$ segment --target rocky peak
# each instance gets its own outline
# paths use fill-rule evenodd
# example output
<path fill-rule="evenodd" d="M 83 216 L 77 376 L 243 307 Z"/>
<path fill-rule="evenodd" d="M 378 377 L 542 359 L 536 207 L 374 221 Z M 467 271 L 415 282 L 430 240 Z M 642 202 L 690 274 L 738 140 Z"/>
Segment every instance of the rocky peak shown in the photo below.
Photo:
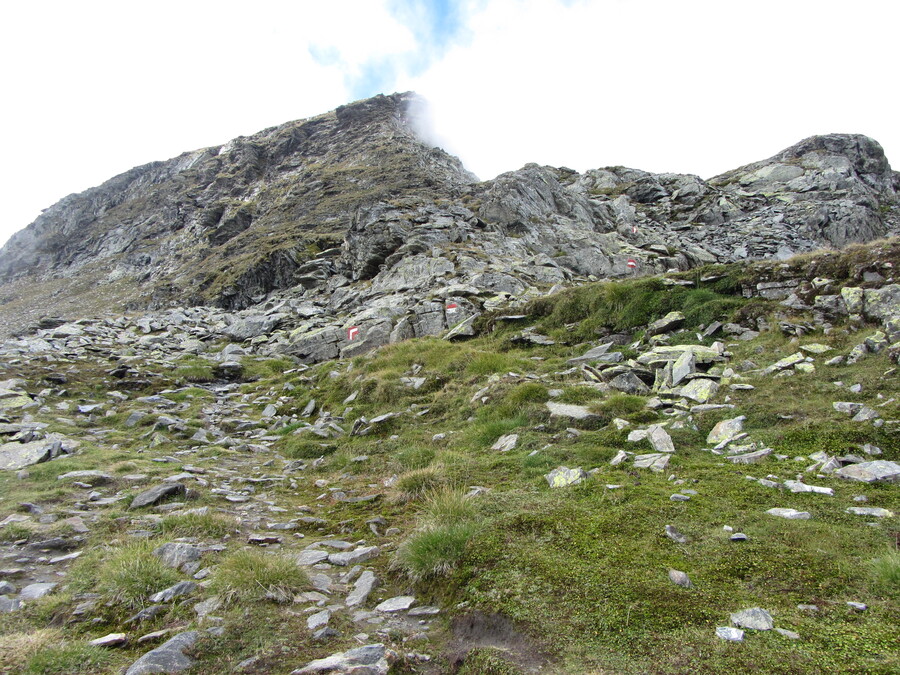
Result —
<path fill-rule="evenodd" d="M 0 250 L 0 273 L 6 305 L 0 305 L 0 329 L 13 330 L 22 313 L 93 314 L 113 308 L 152 309 L 176 305 L 213 305 L 232 310 L 289 303 L 322 309 L 305 327 L 320 328 L 375 310 L 386 336 L 433 334 L 460 317 L 433 314 L 448 295 L 469 302 L 470 316 L 502 301 L 524 301 L 561 284 L 689 268 L 706 263 L 773 258 L 900 233 L 899 182 L 877 142 L 864 136 L 835 135 L 811 137 L 767 160 L 744 166 L 706 181 L 689 174 L 655 174 L 618 165 L 584 172 L 532 164 L 481 183 L 457 159 L 421 140 L 416 131 L 420 99 L 409 93 L 377 97 L 340 107 L 334 111 L 131 170 L 98 187 L 60 201 Z"/>

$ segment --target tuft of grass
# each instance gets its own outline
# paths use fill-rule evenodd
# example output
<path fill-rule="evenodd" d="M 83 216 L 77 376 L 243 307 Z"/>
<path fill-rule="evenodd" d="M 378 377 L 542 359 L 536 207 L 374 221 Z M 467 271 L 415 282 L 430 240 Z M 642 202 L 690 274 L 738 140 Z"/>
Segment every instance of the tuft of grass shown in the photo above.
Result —
<path fill-rule="evenodd" d="M 876 588 L 877 588 L 886 595 L 892 596 L 900 594 L 900 550 L 894 549 L 889 551 L 884 555 L 874 559 L 869 562 L 869 568 Z"/>
<path fill-rule="evenodd" d="M 422 445 L 415 444 L 399 452 L 396 456 L 397 461 L 403 469 L 408 470 L 422 469 L 430 465 L 435 456 L 435 452 L 433 448 Z"/>
<path fill-rule="evenodd" d="M 9 543 L 25 539 L 29 539 L 33 533 L 31 529 L 24 525 L 14 522 L 6 525 L 0 529 L 0 542 Z"/>
<path fill-rule="evenodd" d="M 461 668 L 457 671 L 458 675 L 522 675 L 522 671 L 507 659 L 502 649 L 489 647 L 478 647 L 470 651 L 466 656 Z"/>
<path fill-rule="evenodd" d="M 294 594 L 301 591 L 308 586 L 309 580 L 306 572 L 287 556 L 251 549 L 241 549 L 230 554 L 221 561 L 214 573 L 210 586 L 211 590 L 230 602 L 236 600 L 247 601 L 273 599 L 289 600 Z"/>
<path fill-rule="evenodd" d="M 152 552 L 157 543 L 146 541 L 138 541 L 126 544 L 118 548 L 86 556 L 78 560 L 69 573 L 71 589 L 77 592 L 98 592 L 112 602 L 131 608 L 144 606 L 148 596 L 181 581 L 181 576 L 174 570 L 164 565 Z"/>
<path fill-rule="evenodd" d="M 475 520 L 478 512 L 476 501 L 466 496 L 465 491 L 447 486 L 443 486 L 428 493 L 425 499 L 423 521 L 429 525 L 445 525 L 462 522 L 470 522 Z"/>
<path fill-rule="evenodd" d="M 407 502 L 422 498 L 431 491 L 439 487 L 443 481 L 443 478 L 435 467 L 426 467 L 405 472 L 399 476 L 394 486 L 395 492 L 394 500 L 398 502 Z"/>
<path fill-rule="evenodd" d="M 236 529 L 236 525 L 232 519 L 220 514 L 208 513 L 190 513 L 179 515 L 170 515 L 162 519 L 159 524 L 160 533 L 168 537 L 200 537 L 220 538 Z"/>
<path fill-rule="evenodd" d="M 107 666 L 114 657 L 108 650 L 82 643 L 71 642 L 46 646 L 33 654 L 25 666 L 24 673 L 31 675 L 68 675 L 72 673 L 94 673 L 109 672 Z"/>
<path fill-rule="evenodd" d="M 410 535 L 398 548 L 393 565 L 415 582 L 446 575 L 457 566 L 465 554 L 469 542 L 478 530 L 476 524 L 469 522 L 429 525 Z"/>
<path fill-rule="evenodd" d="M 596 413 L 605 414 L 611 417 L 620 417 L 625 418 L 646 411 L 645 407 L 646 401 L 643 397 L 625 394 L 613 394 L 607 398 L 591 406 L 591 410 Z"/>
<path fill-rule="evenodd" d="M 530 403 L 541 403 L 547 401 L 549 396 L 547 387 L 538 383 L 525 383 L 517 386 L 508 392 L 504 401 L 514 405 L 522 405 Z"/>

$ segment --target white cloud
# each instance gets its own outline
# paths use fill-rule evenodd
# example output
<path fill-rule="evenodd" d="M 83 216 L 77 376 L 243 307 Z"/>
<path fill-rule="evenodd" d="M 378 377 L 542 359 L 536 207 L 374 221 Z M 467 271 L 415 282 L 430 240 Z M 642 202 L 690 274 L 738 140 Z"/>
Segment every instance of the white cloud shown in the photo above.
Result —
<path fill-rule="evenodd" d="M 533 161 L 579 169 L 621 164 L 653 171 L 693 172 L 705 177 L 765 157 L 813 133 L 862 132 L 879 140 L 900 166 L 900 130 L 895 122 L 895 33 L 900 17 L 899 3 L 859 0 L 852 4 L 830 0 L 759 0 L 753 4 L 707 0 L 461 0 L 450 8 L 408 0 L 255 1 L 159 0 L 151 4 L 82 0 L 78 2 L 11 3 L 3 9 L 0 39 L 4 104 L 0 109 L 0 124 L 6 135 L 0 181 L 6 196 L 0 241 L 67 193 L 83 190 L 132 167 L 335 108 L 377 81 L 389 91 L 414 89 L 431 99 L 436 129 L 447 147 L 484 179 Z"/>
<path fill-rule="evenodd" d="M 471 19 L 469 44 L 451 50 L 441 62 L 419 77 L 402 79 L 398 87 L 418 90 L 432 101 L 436 127 L 472 170 L 485 179 L 532 161 L 584 169 L 618 163 L 654 171 L 692 172 L 707 176 L 768 156 L 810 134 L 834 132 L 865 132 L 900 153 L 900 142 L 886 98 L 892 94 L 892 33 L 900 13 L 891 3 L 785 2 L 734 3 L 717 1 L 563 2 L 556 0 L 494 0 Z"/>

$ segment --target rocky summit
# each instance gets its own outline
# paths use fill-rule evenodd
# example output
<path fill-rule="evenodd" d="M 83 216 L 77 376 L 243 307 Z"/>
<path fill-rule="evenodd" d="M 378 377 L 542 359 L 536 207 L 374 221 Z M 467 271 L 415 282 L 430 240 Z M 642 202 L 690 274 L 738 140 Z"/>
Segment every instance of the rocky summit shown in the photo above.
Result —
<path fill-rule="evenodd" d="M 898 673 L 900 461 L 900 212 L 897 178 L 876 142 L 861 135 L 816 136 L 764 160 L 710 179 L 613 167 L 585 172 L 532 165 L 481 183 L 454 158 L 421 140 L 414 94 L 379 97 L 134 170 L 55 205 L 0 250 L 0 673 L 270 673 L 523 675 L 535 673 Z"/>

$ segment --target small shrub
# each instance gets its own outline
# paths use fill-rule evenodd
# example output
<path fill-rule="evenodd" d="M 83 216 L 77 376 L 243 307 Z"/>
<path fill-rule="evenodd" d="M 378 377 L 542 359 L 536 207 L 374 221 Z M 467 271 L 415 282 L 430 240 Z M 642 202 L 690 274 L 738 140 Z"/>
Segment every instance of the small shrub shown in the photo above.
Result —
<path fill-rule="evenodd" d="M 477 527 L 474 523 L 465 522 L 453 524 L 432 525 L 415 532 L 398 547 L 394 565 L 414 581 L 419 581 L 447 574 L 452 571 L 463 557 L 470 539 L 476 534 Z"/>
<path fill-rule="evenodd" d="M 431 467 L 413 470 L 400 475 L 394 486 L 396 491 L 394 499 L 399 502 L 406 502 L 415 500 L 425 496 L 429 492 L 439 487 L 443 480 L 436 469 Z"/>
<path fill-rule="evenodd" d="M 227 601 L 242 600 L 289 599 L 295 594 L 303 590 L 310 583 L 306 572 L 287 556 L 250 549 L 242 549 L 232 553 L 223 559 L 214 572 L 210 587 L 214 592 L 223 596 Z"/>
<path fill-rule="evenodd" d="M 76 643 L 72 642 L 46 646 L 31 656 L 27 664 L 24 673 L 38 675 L 67 675 L 71 673 L 93 673 L 108 672 L 106 667 L 112 659 L 112 655 L 108 650 L 82 643 Z"/>

